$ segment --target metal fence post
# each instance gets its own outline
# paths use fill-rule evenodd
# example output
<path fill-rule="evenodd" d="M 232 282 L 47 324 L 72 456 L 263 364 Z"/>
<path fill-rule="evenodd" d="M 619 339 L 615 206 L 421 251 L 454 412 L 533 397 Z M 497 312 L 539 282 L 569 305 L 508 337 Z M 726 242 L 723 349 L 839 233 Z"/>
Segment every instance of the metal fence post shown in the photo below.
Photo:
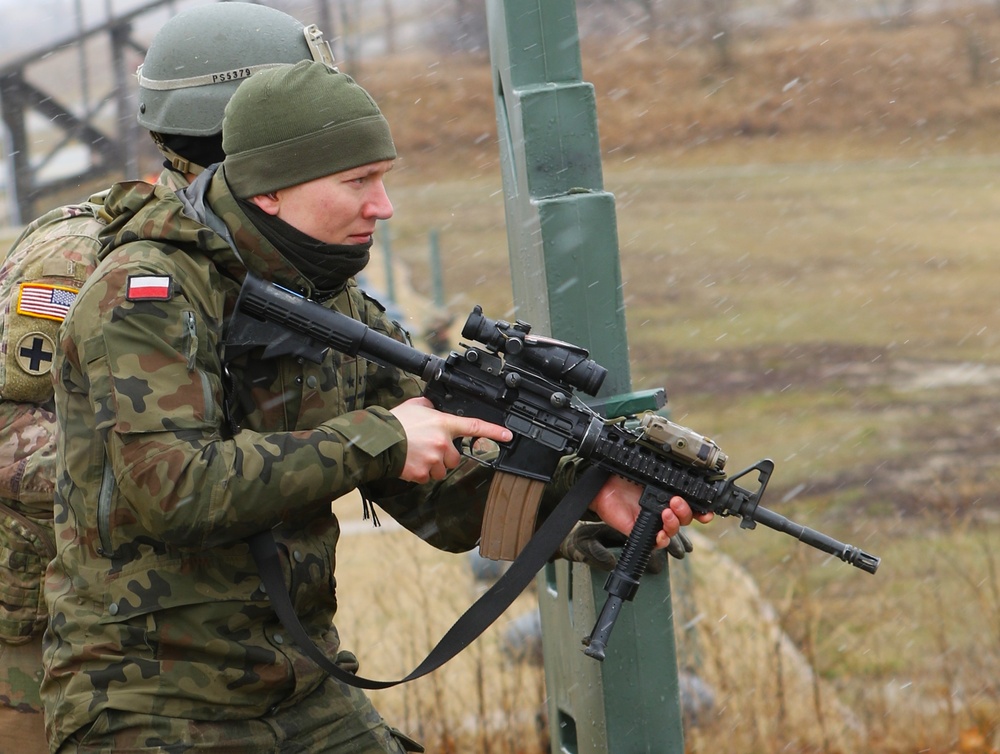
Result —
<path fill-rule="evenodd" d="M 490 45 L 514 299 L 518 317 L 532 323 L 536 331 L 589 347 L 592 357 L 611 371 L 601 395 L 627 394 L 631 385 L 613 195 L 604 191 L 593 86 L 583 82 L 574 0 L 487 0 Z M 669 584 L 666 573 L 644 579 L 635 601 L 625 606 L 603 664 L 582 654 L 580 638 L 589 632 L 604 597 L 602 574 L 592 574 L 586 567 L 561 563 L 547 567 L 538 580 L 553 753 L 582 754 L 648 752 L 658 754 L 680 754 L 684 751 Z"/>
<path fill-rule="evenodd" d="M 432 299 L 435 306 L 444 307 L 445 303 L 444 283 L 441 256 L 439 231 L 436 229 L 432 229 L 429 234 L 429 259 L 432 283 Z"/>

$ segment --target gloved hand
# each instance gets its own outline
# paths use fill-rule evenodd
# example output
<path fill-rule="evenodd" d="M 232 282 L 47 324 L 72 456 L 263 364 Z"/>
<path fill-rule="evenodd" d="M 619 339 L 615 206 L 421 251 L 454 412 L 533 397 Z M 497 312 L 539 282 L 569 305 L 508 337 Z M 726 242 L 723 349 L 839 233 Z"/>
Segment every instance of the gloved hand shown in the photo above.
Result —
<path fill-rule="evenodd" d="M 689 538 L 685 534 L 682 528 L 675 536 L 670 538 L 666 551 L 673 557 L 677 559 L 683 559 L 686 553 L 693 552 L 693 544 Z"/>
<path fill-rule="evenodd" d="M 573 562 L 580 562 L 603 571 L 612 571 L 617 564 L 617 558 L 610 548 L 624 546 L 627 537 L 605 523 L 584 523 L 576 526 L 558 547 L 554 556 Z M 681 559 L 688 553 L 694 551 L 692 543 L 682 530 L 671 539 L 665 551 L 675 558 Z M 647 565 L 646 572 L 654 574 L 662 572 L 666 564 L 666 557 L 661 549 L 653 553 Z"/>

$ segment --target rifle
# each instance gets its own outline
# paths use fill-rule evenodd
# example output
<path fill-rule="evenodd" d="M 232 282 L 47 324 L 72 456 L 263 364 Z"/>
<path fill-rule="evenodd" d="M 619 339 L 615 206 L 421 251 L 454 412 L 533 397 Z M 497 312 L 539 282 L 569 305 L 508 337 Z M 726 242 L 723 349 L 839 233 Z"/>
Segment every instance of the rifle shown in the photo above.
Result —
<path fill-rule="evenodd" d="M 483 524 L 480 552 L 490 559 L 513 560 L 533 534 L 542 488 L 552 478 L 561 459 L 571 453 L 643 487 L 638 518 L 604 587 L 608 596 L 590 635 L 584 639 L 586 655 L 603 661 L 607 643 L 623 603 L 634 598 L 661 529 L 661 513 L 675 494 L 684 497 L 694 511 L 741 517 L 741 528 L 753 529 L 758 524 L 780 531 L 871 574 L 876 572 L 881 559 L 779 515 L 759 504 L 775 465 L 767 458 L 728 478 L 723 471 L 728 458 L 712 440 L 650 411 L 641 416 L 606 419 L 576 395 L 577 390 L 596 397 L 607 373 L 581 346 L 530 334 L 530 324 L 488 319 L 476 305 L 463 328 L 462 336 L 480 345 L 466 345 L 444 357 L 428 354 L 375 331 L 360 322 L 281 287 L 247 276 L 226 336 L 226 358 L 265 345 L 264 357 L 291 354 L 321 363 L 327 348 L 411 373 L 425 381 L 425 395 L 438 410 L 460 416 L 469 416 L 507 427 L 515 435 L 488 464 L 495 470 Z M 756 486 L 749 490 L 736 483 L 756 473 Z"/>

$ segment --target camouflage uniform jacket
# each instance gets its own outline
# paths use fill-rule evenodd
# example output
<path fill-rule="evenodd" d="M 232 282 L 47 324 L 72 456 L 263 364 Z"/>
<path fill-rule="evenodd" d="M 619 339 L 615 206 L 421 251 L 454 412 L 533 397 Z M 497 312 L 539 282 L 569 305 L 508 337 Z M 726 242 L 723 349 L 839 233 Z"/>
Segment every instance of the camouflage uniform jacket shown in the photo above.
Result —
<path fill-rule="evenodd" d="M 102 191 L 82 203 L 53 209 L 28 225 L 14 243 L 0 268 L 0 429 L 0 641 L 16 644 L 40 635 L 47 619 L 40 589 L 41 575 L 54 553 L 51 518 L 55 479 L 55 424 L 51 373 L 59 326 L 80 287 L 95 267 L 100 244 L 97 237 L 108 221 Z M 158 181 L 174 190 L 188 185 L 180 173 L 165 169 Z"/>
<path fill-rule="evenodd" d="M 301 622 L 329 656 L 336 656 L 340 641 L 331 619 L 336 609 L 334 569 L 339 526 L 330 501 L 359 486 L 400 522 L 438 547 L 463 551 L 478 541 L 488 475 L 460 469 L 443 483 L 418 487 L 398 481 L 406 453 L 405 433 L 387 409 L 422 391 L 418 381 L 398 371 L 330 351 L 322 366 L 290 357 L 264 359 L 261 348 L 224 366 L 221 357 L 225 327 L 246 271 L 309 295 L 312 288 L 251 225 L 229 191 L 222 170 L 207 172 L 178 195 L 140 183 L 116 187 L 106 201 L 119 218 L 108 229 L 109 244 L 63 326 L 55 370 L 59 441 L 56 510 L 57 556 L 49 568 L 45 588 L 51 616 L 43 691 L 51 750 L 106 707 L 193 719 L 253 718 L 303 698 L 323 680 L 323 673 L 289 640 L 272 611 L 244 538 L 266 528 L 274 528 L 286 581 Z M 406 335 L 352 282 L 324 304 L 398 339 Z M 238 432 L 227 427 L 226 405 L 237 405 Z"/>

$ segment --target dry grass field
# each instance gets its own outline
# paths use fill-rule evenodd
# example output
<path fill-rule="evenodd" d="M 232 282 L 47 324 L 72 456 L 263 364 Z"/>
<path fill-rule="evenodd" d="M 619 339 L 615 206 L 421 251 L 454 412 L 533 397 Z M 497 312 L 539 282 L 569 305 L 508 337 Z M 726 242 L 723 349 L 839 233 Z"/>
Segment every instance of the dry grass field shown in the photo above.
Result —
<path fill-rule="evenodd" d="M 596 87 L 607 188 L 616 198 L 634 386 L 667 388 L 674 420 L 714 437 L 738 469 L 766 456 L 777 462 L 765 506 L 883 557 L 878 575 L 868 576 L 770 530 L 743 531 L 730 519 L 699 527 L 695 553 L 672 569 L 681 664 L 699 673 L 715 689 L 715 708 L 685 732 L 689 753 L 986 754 L 1000 750 L 1000 339 L 997 255 L 1000 236 L 1000 20 L 981 10 L 896 24 L 799 25 L 733 32 L 731 65 L 720 66 L 711 47 L 651 39 L 584 40 L 584 78 Z M 440 233 L 447 305 L 460 322 L 476 302 L 493 318 L 513 315 L 488 60 L 412 56 L 362 64 L 355 72 L 389 116 L 401 156 L 389 184 L 397 215 L 388 225 L 402 300 L 417 333 L 430 288 L 428 233 Z M 341 638 L 362 657 L 362 673 L 389 678 L 408 672 L 476 595 L 465 558 L 438 553 L 399 531 L 354 525 L 361 504 L 338 500 L 334 509 L 352 524 L 338 552 Z M 533 754 L 543 747 L 544 682 L 539 669 L 508 661 L 498 643 L 505 625 L 534 605 L 528 593 L 499 623 L 447 668 L 405 687 L 372 694 L 383 714 L 427 743 L 429 751 Z"/>
<path fill-rule="evenodd" d="M 1000 748 L 1000 583 L 997 575 L 1000 354 L 997 349 L 996 239 L 1000 230 L 1000 156 L 996 134 L 998 79 L 995 61 L 973 76 L 968 51 L 970 27 L 939 18 L 907 26 L 802 27 L 744 35 L 734 47 L 735 67 L 715 68 L 709 51 L 644 41 L 626 50 L 584 43 L 584 75 L 597 89 L 606 186 L 615 196 L 635 387 L 666 386 L 675 419 L 715 437 L 739 469 L 766 455 L 777 462 L 766 504 L 784 514 L 884 557 L 878 575 L 868 577 L 767 529 L 744 533 L 730 520 L 698 528 L 704 542 L 681 570 L 686 607 L 694 610 L 698 668 L 718 691 L 715 717 L 687 731 L 689 752 L 989 752 Z M 360 74 L 401 130 L 402 159 L 390 185 L 398 216 L 390 223 L 396 257 L 405 261 L 416 287 L 428 291 L 426 232 L 441 231 L 448 305 L 461 320 L 475 302 L 497 317 L 512 314 L 486 62 L 407 61 L 408 87 L 392 63 Z M 816 674 L 802 677 L 792 660 L 781 662 L 772 618 Z M 980 19 L 974 30 L 984 48 L 1000 35 L 995 19 Z M 751 584 L 719 566 L 719 552 L 746 568 Z M 690 664 L 690 636 L 680 636 L 681 664 Z"/>
<path fill-rule="evenodd" d="M 780 665 L 749 650 L 771 631 L 764 613 L 749 612 L 755 594 L 700 546 L 690 560 L 693 610 L 697 628 L 701 672 L 725 689 L 718 720 L 687 732 L 692 751 L 986 752 L 997 746 L 1000 597 L 996 573 L 1000 368 L 996 346 L 993 242 L 998 228 L 996 158 L 943 156 L 908 165 L 889 160 L 700 168 L 666 166 L 608 170 L 607 183 L 620 199 L 619 214 L 635 386 L 667 386 L 675 419 L 713 436 L 730 455 L 734 470 L 767 455 L 778 463 L 766 504 L 785 515 L 884 557 L 879 573 L 870 577 L 765 529 L 746 533 L 724 519 L 698 529 L 702 537 L 746 567 L 784 629 L 833 693 L 796 725 L 776 726 L 773 711 L 781 698 Z M 502 215 L 492 180 L 395 187 L 399 217 L 437 218 L 446 231 L 447 282 L 454 312 L 464 315 L 475 301 L 502 313 L 510 294 L 496 270 L 505 268 Z M 864 737 L 840 748 L 829 740 L 839 701 L 852 709 Z M 419 268 L 423 251 L 415 235 L 410 257 Z"/>

